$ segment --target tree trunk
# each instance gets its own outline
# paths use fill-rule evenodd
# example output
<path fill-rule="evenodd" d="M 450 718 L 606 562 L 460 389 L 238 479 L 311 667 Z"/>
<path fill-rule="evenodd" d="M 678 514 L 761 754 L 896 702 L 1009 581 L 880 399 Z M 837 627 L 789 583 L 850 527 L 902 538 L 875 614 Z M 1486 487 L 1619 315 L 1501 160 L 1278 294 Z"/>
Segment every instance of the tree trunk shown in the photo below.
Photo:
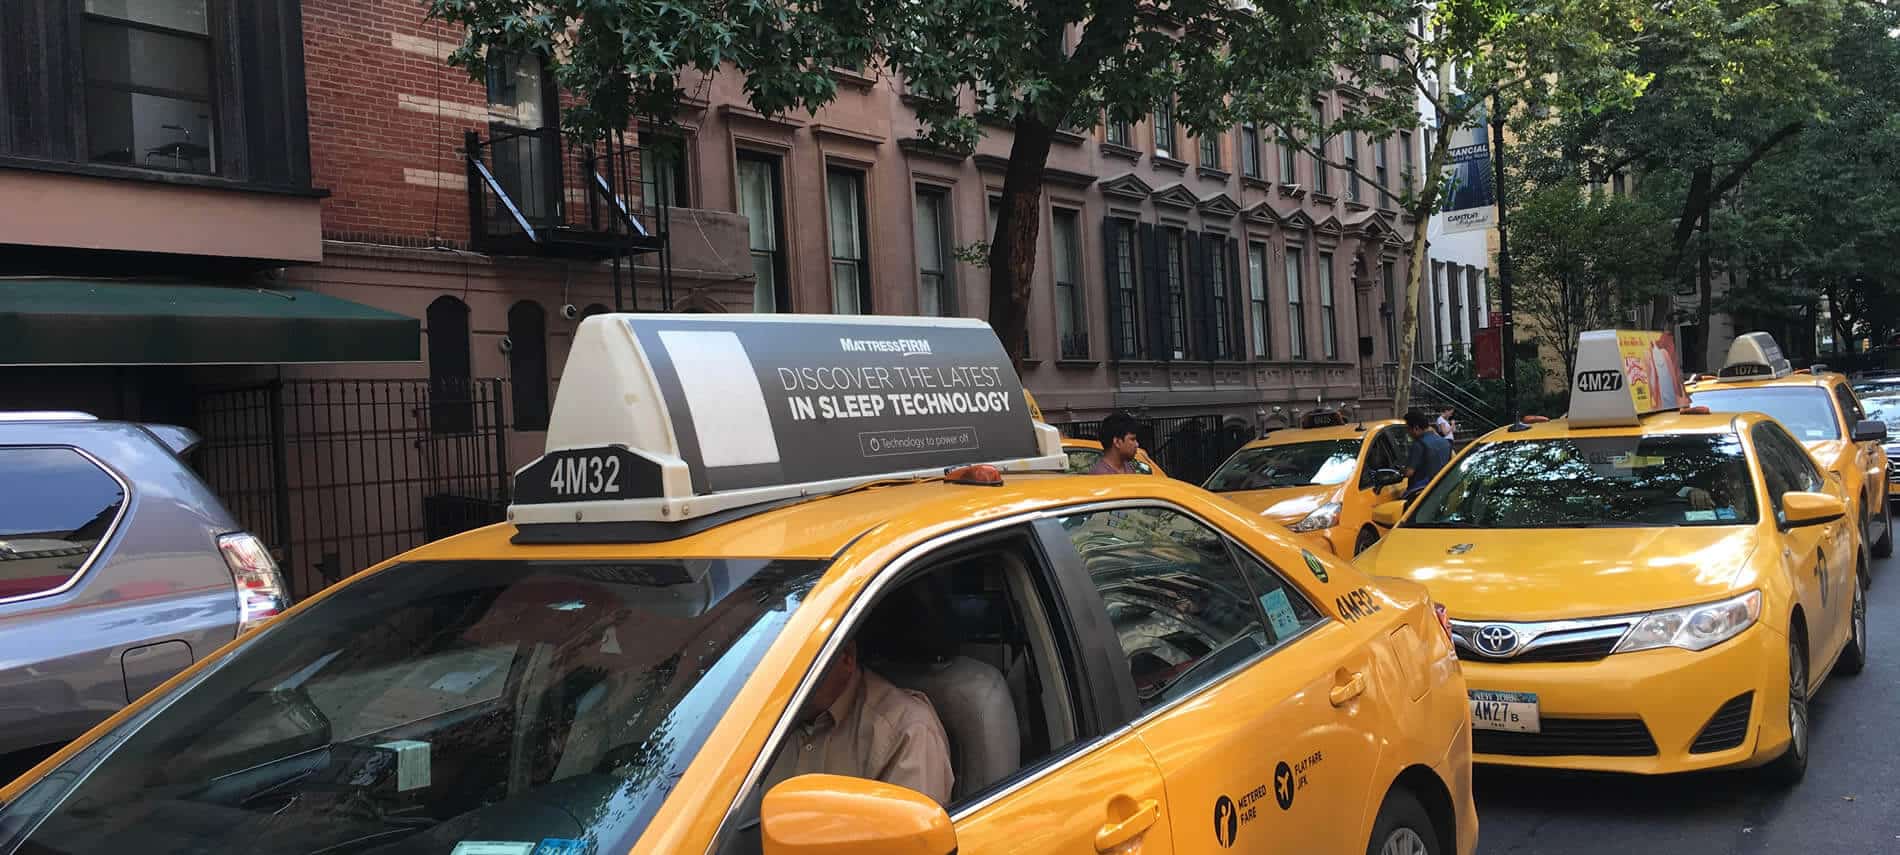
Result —
<path fill-rule="evenodd" d="M 1027 318 L 1034 280 L 1037 242 L 1041 220 L 1040 206 L 1045 170 L 1054 134 L 1054 127 L 1025 112 L 1014 119 L 1014 133 L 996 226 L 989 252 L 990 287 L 988 319 L 1020 374 L 1027 354 Z"/>
<path fill-rule="evenodd" d="M 1699 370 L 1705 369 L 1706 348 L 1712 321 L 1712 279 L 1711 250 L 1709 244 L 1709 214 L 1705 211 L 1701 219 L 1702 243 L 1700 249 L 1698 284 L 1698 301 L 1697 320 L 1704 346 L 1704 352 L 1697 355 L 1692 364 Z"/>
<path fill-rule="evenodd" d="M 1447 141 L 1450 135 L 1441 132 L 1427 158 L 1424 188 L 1416 198 L 1412 212 L 1416 223 L 1409 252 L 1411 264 L 1406 281 L 1405 296 L 1401 307 L 1399 352 L 1394 355 L 1397 365 L 1394 389 L 1394 417 L 1402 417 L 1409 407 L 1418 330 L 1418 306 L 1423 276 L 1428 268 L 1429 221 L 1438 204 L 1440 179 L 1443 175 L 1449 148 Z M 1512 342 L 1501 342 L 1502 347 L 1509 348 Z M 1446 125 L 1441 118 L 1440 127 Z"/>

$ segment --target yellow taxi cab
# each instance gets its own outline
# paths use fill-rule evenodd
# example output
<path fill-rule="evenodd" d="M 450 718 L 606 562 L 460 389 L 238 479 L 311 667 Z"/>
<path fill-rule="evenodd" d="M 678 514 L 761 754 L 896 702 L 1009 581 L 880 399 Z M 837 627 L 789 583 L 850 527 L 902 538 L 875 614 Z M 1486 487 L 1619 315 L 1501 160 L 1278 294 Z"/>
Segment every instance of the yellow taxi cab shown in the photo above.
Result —
<path fill-rule="evenodd" d="M 1377 542 L 1381 533 L 1372 520 L 1372 508 L 1400 497 L 1404 480 L 1401 470 L 1409 438 L 1402 420 L 1383 420 L 1319 428 L 1281 430 L 1243 446 L 1211 475 L 1203 487 L 1280 524 L 1338 556 L 1351 557 L 1363 552 Z"/>
<path fill-rule="evenodd" d="M 1842 480 L 1850 500 L 1850 518 L 1860 526 L 1862 539 L 1879 558 L 1893 553 L 1893 518 L 1885 496 L 1889 490 L 1889 458 L 1884 446 L 1888 432 L 1885 421 L 1869 419 L 1846 376 L 1822 368 L 1793 370 L 1772 337 L 1760 331 L 1739 335 L 1731 345 L 1725 363 L 1714 377 L 1699 377 L 1688 387 L 1691 403 L 1718 411 L 1756 411 L 1777 419 L 1810 450 L 1825 472 Z"/>
<path fill-rule="evenodd" d="M 1404 519 L 1356 562 L 1366 573 L 1421 581 L 1449 611 L 1471 696 L 1476 763 L 1640 773 L 1762 766 L 1780 782 L 1799 780 L 1808 762 L 1809 702 L 1830 672 L 1858 673 L 1866 662 L 1865 561 L 1843 487 L 1828 477 L 1782 424 L 1758 413 L 1714 414 L 1669 405 L 1677 396 L 1629 369 L 1616 331 L 1582 335 L 1567 418 L 1500 429 L 1479 438 L 1403 512 L 1397 502 L 1380 507 L 1381 516 Z M 1660 334 L 1623 332 L 1624 342 Z"/>
<path fill-rule="evenodd" d="M 1443 613 L 1415 582 L 1374 580 L 1191 485 L 1159 477 L 1069 477 L 1057 431 L 1028 417 L 1020 382 L 994 333 L 982 322 L 954 319 L 602 314 L 581 322 L 552 415 L 547 454 L 517 472 L 509 521 L 423 546 L 350 577 L 207 657 L 0 791 L 0 850 L 96 853 L 139 851 L 561 855 L 568 853 L 961 853 L 1474 852 L 1466 690 Z"/>

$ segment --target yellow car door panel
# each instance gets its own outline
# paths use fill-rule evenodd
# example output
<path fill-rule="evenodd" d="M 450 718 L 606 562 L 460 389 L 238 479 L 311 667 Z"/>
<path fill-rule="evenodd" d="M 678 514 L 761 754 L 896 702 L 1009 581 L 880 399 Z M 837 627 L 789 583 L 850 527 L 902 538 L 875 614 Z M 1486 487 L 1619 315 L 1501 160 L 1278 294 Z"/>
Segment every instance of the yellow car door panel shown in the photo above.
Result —
<path fill-rule="evenodd" d="M 1164 855 L 1175 851 L 1163 779 L 1140 738 L 1126 733 L 987 803 L 979 803 L 955 818 L 959 853 L 1060 852 L 1064 853 L 1115 852 L 1130 855 Z"/>

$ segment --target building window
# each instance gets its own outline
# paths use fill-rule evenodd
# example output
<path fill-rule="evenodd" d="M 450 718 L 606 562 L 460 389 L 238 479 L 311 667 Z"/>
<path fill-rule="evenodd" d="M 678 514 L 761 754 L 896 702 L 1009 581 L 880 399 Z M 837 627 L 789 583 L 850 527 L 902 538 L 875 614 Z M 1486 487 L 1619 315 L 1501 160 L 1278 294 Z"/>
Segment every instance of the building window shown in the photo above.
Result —
<path fill-rule="evenodd" d="M 690 207 L 690 197 L 688 192 L 684 141 L 676 137 L 641 134 L 640 159 L 642 203 L 647 209 Z"/>
<path fill-rule="evenodd" d="M 1439 262 L 1433 262 L 1431 270 L 1432 275 L 1431 288 L 1431 308 L 1433 316 L 1433 342 L 1442 346 L 1446 340 L 1445 329 L 1445 306 L 1444 295 L 1447 285 L 1446 280 L 1448 276 L 1454 283 L 1458 276 L 1456 267 L 1449 267 Z"/>
<path fill-rule="evenodd" d="M 1264 359 L 1270 357 L 1270 351 L 1267 273 L 1267 245 L 1255 242 L 1248 245 L 1248 267 L 1250 302 L 1250 323 L 1252 335 L 1252 353 L 1254 357 Z"/>
<path fill-rule="evenodd" d="M 1415 170 L 1415 154 L 1412 135 L 1408 132 L 1400 132 L 1400 144 L 1402 155 L 1402 181 L 1405 189 L 1410 190 L 1414 185 L 1416 175 Z"/>
<path fill-rule="evenodd" d="M 1465 308 L 1463 295 L 1471 274 L 1471 268 L 1455 268 L 1453 276 L 1448 284 L 1449 298 L 1449 312 L 1450 340 L 1455 343 L 1465 342 Z M 1457 275 L 1457 271 L 1462 271 L 1463 275 Z"/>
<path fill-rule="evenodd" d="M 1200 137 L 1199 142 L 1200 166 L 1207 169 L 1221 169 L 1220 138 L 1218 134 L 1210 134 Z"/>
<path fill-rule="evenodd" d="M 501 55 L 490 59 L 487 65 L 487 90 L 490 133 L 488 147 L 494 177 L 522 217 L 535 227 L 550 226 L 560 221 L 563 202 L 562 198 L 557 105 L 551 78 L 545 74 L 539 57 L 531 53 Z"/>
<path fill-rule="evenodd" d="M 864 175 L 858 171 L 833 167 L 827 170 L 828 225 L 831 269 L 833 312 L 839 314 L 859 314 L 872 312 L 866 244 L 864 201 Z"/>
<path fill-rule="evenodd" d="M 1336 317 L 1334 299 L 1333 274 L 1334 256 L 1330 253 L 1320 253 L 1318 257 L 1317 280 L 1316 284 L 1319 292 L 1321 319 L 1322 348 L 1323 358 L 1330 360 L 1338 359 L 1338 351 Z"/>
<path fill-rule="evenodd" d="M 1240 152 L 1242 172 L 1245 177 L 1258 179 L 1263 178 L 1258 128 L 1250 124 L 1242 127 L 1240 133 Z"/>
<path fill-rule="evenodd" d="M 1379 193 L 1381 207 L 1390 209 L 1391 205 L 1391 199 L 1388 193 L 1392 188 L 1389 182 L 1389 169 L 1387 147 L 1387 143 L 1382 140 L 1374 143 L 1373 150 L 1375 165 L 1375 175 L 1379 191 L 1389 191 Z"/>
<path fill-rule="evenodd" d="M 1344 154 L 1345 174 L 1347 182 L 1347 200 L 1353 202 L 1361 202 L 1361 190 L 1358 163 L 1359 140 L 1357 131 L 1349 129 L 1344 133 Z"/>
<path fill-rule="evenodd" d="M 212 66 L 207 0 L 86 0 L 84 7 L 84 54 L 88 159 L 95 162 L 206 174 L 218 172 L 216 125 L 211 88 Z"/>
<path fill-rule="evenodd" d="M 1286 184 L 1297 184 L 1297 174 L 1295 149 L 1290 137 L 1283 132 L 1280 137 L 1279 146 L 1281 181 Z"/>
<path fill-rule="evenodd" d="M 926 316 L 952 316 L 958 314 L 959 303 L 955 289 L 952 265 L 949 194 L 945 188 L 918 186 L 916 190 L 914 227 L 920 286 L 919 313 Z"/>
<path fill-rule="evenodd" d="M 1225 236 L 1210 234 L 1204 237 L 1206 256 L 1206 287 L 1211 289 L 1213 319 L 1213 358 L 1227 360 L 1235 358 L 1232 338 L 1233 334 L 1232 307 L 1228 274 L 1228 242 Z"/>
<path fill-rule="evenodd" d="M 1624 172 L 1617 172 L 1612 177 L 1612 194 L 1619 196 L 1626 194 L 1626 180 Z"/>
<path fill-rule="evenodd" d="M 778 157 L 741 151 L 738 156 L 738 167 L 740 211 L 748 220 L 749 244 L 755 281 L 753 304 L 755 312 L 767 313 L 791 310 L 789 287 L 781 224 L 783 208 L 782 188 Z"/>
<path fill-rule="evenodd" d="M 1052 249 L 1060 354 L 1063 359 L 1085 359 L 1090 356 L 1085 309 L 1080 286 L 1080 267 L 1079 216 L 1076 211 L 1067 209 L 1052 209 Z"/>
<path fill-rule="evenodd" d="M 1295 247 L 1287 247 L 1285 257 L 1285 279 L 1288 296 L 1289 344 L 1289 356 L 1294 359 L 1301 359 L 1306 357 L 1305 340 L 1304 313 L 1302 303 L 1303 278 L 1302 273 L 1302 250 Z"/>
<path fill-rule="evenodd" d="M 1327 145 L 1326 127 L 1323 104 L 1315 103 L 1312 107 L 1312 116 L 1316 131 L 1310 145 L 1313 151 L 1313 193 L 1322 194 L 1329 194 L 1329 169 L 1325 161 Z"/>
<path fill-rule="evenodd" d="M 1185 359 L 1187 355 L 1188 327 L 1186 288 L 1185 276 L 1186 260 L 1185 238 L 1181 229 L 1165 229 L 1166 264 L 1170 350 L 1174 359 Z"/>
<path fill-rule="evenodd" d="M 1108 257 L 1108 286 L 1115 316 L 1112 320 L 1116 345 L 1116 355 L 1121 358 L 1138 358 L 1143 355 L 1143 335 L 1135 249 L 1137 234 L 1135 223 L 1127 220 L 1108 219 L 1104 231 L 1109 244 Z"/>
<path fill-rule="evenodd" d="M 548 429 L 550 397 L 544 309 L 535 301 L 523 300 L 511 307 L 508 314 L 509 361 L 514 423 L 516 430 L 538 431 Z"/>
<path fill-rule="evenodd" d="M 1175 145 L 1176 134 L 1171 102 L 1164 101 L 1153 112 L 1154 156 L 1162 158 L 1171 158 Z"/>
<path fill-rule="evenodd" d="M 430 383 L 430 431 L 439 434 L 457 434 L 473 432 L 474 425 L 469 317 L 469 307 L 458 298 L 444 295 L 434 300 L 426 309 L 428 370 Z"/>
<path fill-rule="evenodd" d="M 1131 123 L 1122 119 L 1109 118 L 1106 124 L 1106 143 L 1131 149 L 1133 133 Z"/>
<path fill-rule="evenodd" d="M 1396 330 L 1397 321 L 1400 310 L 1395 289 L 1396 283 L 1393 263 L 1387 260 L 1381 262 L 1381 280 L 1385 303 L 1383 322 L 1389 357 L 1396 360 L 1398 344 Z"/>

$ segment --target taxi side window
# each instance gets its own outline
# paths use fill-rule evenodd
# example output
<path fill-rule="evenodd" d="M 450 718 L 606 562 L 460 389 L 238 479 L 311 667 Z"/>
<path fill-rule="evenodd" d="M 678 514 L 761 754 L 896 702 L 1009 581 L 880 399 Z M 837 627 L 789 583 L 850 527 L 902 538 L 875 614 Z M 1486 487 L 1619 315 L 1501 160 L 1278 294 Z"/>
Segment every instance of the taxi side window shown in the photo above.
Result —
<path fill-rule="evenodd" d="M 1100 594 L 1128 664 L 1138 699 L 1144 711 L 1186 696 L 1275 644 L 1258 598 L 1271 592 L 1254 590 L 1224 538 L 1204 524 L 1180 512 L 1158 508 L 1122 508 L 1075 515 L 1060 520 Z M 1284 600 L 1293 621 L 1300 619 L 1289 590 L 1281 587 L 1274 603 Z"/>
<path fill-rule="evenodd" d="M 1814 491 L 1823 489 L 1824 483 L 1807 454 L 1804 447 L 1787 435 L 1785 431 L 1774 423 L 1762 423 L 1753 428 L 1753 437 L 1760 460 L 1771 505 L 1779 516 L 1781 511 L 1782 495 L 1789 491 Z"/>
<path fill-rule="evenodd" d="M 1394 429 L 1388 428 L 1379 432 L 1373 440 L 1366 459 L 1366 464 L 1360 476 L 1360 487 L 1363 489 L 1371 487 L 1371 474 L 1378 469 L 1401 469 L 1401 458 Z"/>
<path fill-rule="evenodd" d="M 1849 386 L 1845 384 L 1841 384 L 1832 386 L 1840 405 L 1841 409 L 1851 428 L 1854 423 L 1866 418 L 1862 408 Z"/>

